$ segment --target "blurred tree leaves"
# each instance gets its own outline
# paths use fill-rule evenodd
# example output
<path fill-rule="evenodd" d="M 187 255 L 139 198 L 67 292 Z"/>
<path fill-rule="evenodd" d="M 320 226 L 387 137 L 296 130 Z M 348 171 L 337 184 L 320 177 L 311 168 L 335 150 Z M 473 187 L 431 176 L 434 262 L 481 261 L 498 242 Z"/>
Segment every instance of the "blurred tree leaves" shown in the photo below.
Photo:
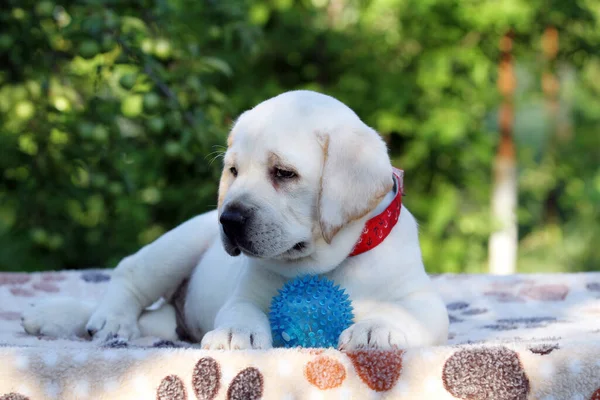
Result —
<path fill-rule="evenodd" d="M 219 87 L 219 80 L 230 78 L 232 71 L 224 56 L 235 53 L 241 60 L 252 53 L 252 44 L 247 41 L 258 31 L 245 21 L 245 12 L 237 2 L 143 1 L 10 1 L 0 14 L 0 59 L 2 63 L 0 97 L 0 169 L 2 173 L 0 188 L 0 269 L 42 269 L 113 265 L 120 258 L 191 216 L 209 209 L 214 203 L 219 166 L 207 162 L 205 155 L 214 151 L 214 145 L 222 143 L 235 112 Z"/>
<path fill-rule="evenodd" d="M 510 29 L 515 33 L 514 50 L 517 63 L 516 133 L 519 167 L 519 197 L 520 270 L 525 271 L 597 269 L 599 264 L 600 144 L 600 62 L 599 1 L 560 2 L 555 0 L 458 1 L 454 0 L 180 0 L 7 1 L 0 13 L 0 244 L 0 269 L 48 269 L 114 265 L 118 260 L 194 214 L 213 208 L 220 165 L 209 161 L 222 147 L 229 124 L 241 111 L 285 90 L 304 88 L 322 91 L 341 99 L 387 139 L 395 165 L 406 170 L 406 203 L 419 220 L 424 259 L 429 272 L 482 272 L 486 269 L 487 239 L 493 227 L 489 215 L 491 165 L 497 141 L 497 109 L 500 98 L 496 87 L 499 38 Z M 549 67 L 560 81 L 560 115 L 552 115 L 545 106 L 541 76 Z M 551 64 L 542 61 L 541 36 L 549 25 L 557 27 L 560 37 L 557 58 Z M 558 139 L 558 125 L 569 132 L 567 140 Z"/>

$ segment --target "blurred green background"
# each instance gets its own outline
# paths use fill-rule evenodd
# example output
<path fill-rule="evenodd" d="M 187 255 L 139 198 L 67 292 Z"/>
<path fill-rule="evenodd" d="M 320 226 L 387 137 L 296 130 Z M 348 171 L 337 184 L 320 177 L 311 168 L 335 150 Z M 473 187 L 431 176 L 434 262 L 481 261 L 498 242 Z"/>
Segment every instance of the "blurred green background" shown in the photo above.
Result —
<path fill-rule="evenodd" d="M 600 0 L 513 0 L 273 0 L 269 1 L 197 0 L 104 0 L 58 1 L 4 0 L 0 10 L 0 270 L 35 270 L 113 266 L 123 257 L 190 217 L 215 207 L 220 160 L 214 158 L 223 147 L 230 123 L 241 111 L 286 90 L 304 88 L 325 92 L 345 102 L 387 139 L 396 166 L 406 170 L 406 204 L 420 221 L 421 245 L 429 272 L 486 272 L 489 233 L 494 229 L 490 213 L 494 159 L 499 143 L 498 111 L 503 99 L 497 85 L 502 37 L 510 34 L 516 85 L 511 96 L 515 111 L 513 131 L 518 177 L 519 272 L 600 270 Z"/>

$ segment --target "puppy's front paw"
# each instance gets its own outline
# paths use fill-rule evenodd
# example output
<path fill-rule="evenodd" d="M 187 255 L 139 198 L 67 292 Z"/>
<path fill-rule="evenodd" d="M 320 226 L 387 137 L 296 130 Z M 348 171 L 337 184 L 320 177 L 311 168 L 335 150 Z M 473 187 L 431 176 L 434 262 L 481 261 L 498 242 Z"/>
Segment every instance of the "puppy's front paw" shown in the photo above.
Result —
<path fill-rule="evenodd" d="M 138 325 L 138 317 L 132 313 L 111 313 L 104 310 L 97 310 L 91 317 L 86 326 L 87 333 L 96 340 L 109 340 L 114 338 L 118 338 L 128 340 L 132 340 L 140 337 L 141 335 Z"/>
<path fill-rule="evenodd" d="M 370 322 L 359 322 L 342 332 L 339 339 L 338 349 L 343 350 L 374 349 L 387 350 L 396 349 L 409 347 L 407 336 L 402 330 L 395 328 L 384 323 Z"/>
<path fill-rule="evenodd" d="M 211 350 L 235 350 L 258 349 L 270 349 L 272 346 L 272 340 L 271 335 L 244 328 L 228 328 L 226 329 L 216 329 L 205 334 L 201 342 L 202 349 Z"/>

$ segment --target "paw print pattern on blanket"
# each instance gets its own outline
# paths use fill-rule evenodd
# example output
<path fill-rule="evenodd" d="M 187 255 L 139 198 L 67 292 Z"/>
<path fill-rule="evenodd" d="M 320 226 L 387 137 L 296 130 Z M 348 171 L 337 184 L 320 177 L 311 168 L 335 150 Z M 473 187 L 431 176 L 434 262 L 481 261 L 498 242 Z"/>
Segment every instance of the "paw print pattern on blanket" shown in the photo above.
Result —
<path fill-rule="evenodd" d="M 219 390 L 221 382 L 221 373 L 219 365 L 213 358 L 205 357 L 200 360 L 196 365 L 194 369 L 192 383 L 196 397 L 200 400 L 211 400 L 215 398 Z"/>
<path fill-rule="evenodd" d="M 56 293 L 60 292 L 60 287 L 56 284 L 67 280 L 66 274 L 55 272 L 46 272 L 38 275 L 40 278 L 32 282 L 32 274 L 12 273 L 0 273 L 0 286 L 11 286 L 10 291 L 13 296 L 26 297 L 33 297 L 38 294 L 35 292 L 50 293 Z M 30 289 L 23 286 L 27 284 L 31 284 Z"/>
<path fill-rule="evenodd" d="M 157 391 L 157 400 L 187 400 L 187 395 L 184 383 L 178 376 L 174 375 L 169 375 L 162 380 Z"/>
<path fill-rule="evenodd" d="M 90 283 L 100 283 L 110 281 L 111 277 L 105 273 L 100 272 L 96 271 L 87 271 L 83 273 L 82 272 L 81 279 L 84 281 Z"/>
<path fill-rule="evenodd" d="M 442 369 L 431 373 L 445 393 L 437 392 L 439 399 L 504 400 L 525 400 L 529 398 L 545 398 L 532 393 L 532 383 L 521 358 L 535 357 L 546 360 L 554 351 L 561 350 L 557 344 L 548 343 L 544 346 L 531 346 L 528 353 L 518 352 L 505 346 L 485 347 L 458 347 L 446 356 Z M 295 352 L 306 356 L 303 369 L 296 370 L 295 383 L 302 388 L 302 379 L 316 390 L 334 394 L 336 398 L 345 398 L 345 384 L 358 378 L 362 385 L 373 393 L 388 393 L 393 399 L 406 388 L 407 382 L 403 375 L 405 367 L 411 369 L 411 363 L 419 362 L 428 355 L 414 353 L 406 360 L 408 351 L 392 351 L 362 350 L 345 353 L 335 352 L 317 354 L 299 350 L 287 350 L 288 354 Z M 234 378 L 224 378 L 221 368 L 229 365 L 231 354 L 226 352 L 200 358 L 189 371 L 189 375 L 171 373 L 156 381 L 152 380 L 147 383 L 154 386 L 156 400 L 212 400 L 223 398 L 229 400 L 255 400 L 271 398 L 267 389 L 280 386 L 282 382 L 272 376 L 273 371 L 263 370 L 271 374 L 268 379 L 259 368 L 267 368 L 265 363 L 259 367 L 238 365 Z M 92 378 L 81 376 L 77 378 L 70 375 L 68 382 L 41 385 L 49 390 L 48 397 L 34 397 L 13 391 L 0 396 L 0 400 L 28 400 L 57 398 L 74 399 L 70 390 L 84 387 L 88 389 Z M 22 356 L 15 360 L 21 370 L 29 366 L 58 368 L 65 361 L 56 353 L 28 358 Z M 595 367 L 573 360 L 569 366 L 569 374 L 560 379 L 589 379 Z M 600 400 L 600 386 L 591 390 L 568 397 L 586 400 Z M 102 359 L 123 359 L 115 353 L 110 356 L 101 353 L 97 355 Z M 87 355 L 76 362 L 96 364 L 94 360 Z M 119 385 L 110 388 L 104 383 L 101 390 L 115 392 Z M 161 359 L 169 354 L 167 349 L 161 349 Z M 170 367 L 168 361 L 160 368 L 168 371 Z M 190 383 L 194 393 L 188 392 L 187 388 Z M 74 359 L 72 354 L 64 359 Z M 305 387 L 299 392 L 305 394 Z M 555 382 L 561 386 L 565 382 Z M 529 373 L 538 373 L 530 369 Z M 553 380 L 559 377 L 555 374 Z"/>
<path fill-rule="evenodd" d="M 387 391 L 394 387 L 400 376 L 402 368 L 402 359 L 403 351 L 360 350 L 347 353 L 351 360 L 361 380 L 373 390 L 378 392 Z"/>
<path fill-rule="evenodd" d="M 560 348 L 559 344 L 555 343 L 553 344 L 542 344 L 533 346 L 529 348 L 529 352 L 530 351 L 535 354 L 542 355 L 546 355 L 551 353 L 551 352 Z"/>
<path fill-rule="evenodd" d="M 263 394 L 264 378 L 258 369 L 253 367 L 249 367 L 238 373 L 231 383 L 227 392 L 227 400 L 257 400 L 261 399 Z"/>
<path fill-rule="evenodd" d="M 360 378 L 371 390 L 378 392 L 390 391 L 396 384 L 401 374 L 403 351 L 360 350 L 346 353 Z M 321 390 L 333 389 L 341 386 L 345 381 L 347 374 L 346 369 L 341 362 L 331 357 L 317 354 L 315 358 L 306 364 L 304 370 L 304 378 L 312 385 Z M 216 398 L 220 391 L 222 379 L 219 363 L 211 357 L 204 357 L 198 361 L 193 371 L 192 378 L 192 384 L 197 400 L 212 400 Z M 237 374 L 228 386 L 227 395 L 227 400 L 257 400 L 262 398 L 264 389 L 264 378 L 261 372 L 255 367 L 248 367 Z M 176 375 L 169 375 L 163 379 L 157 391 L 157 400 L 187 400 L 184 383 Z"/>
<path fill-rule="evenodd" d="M 0 274 L 0 400 L 80 400 L 85 398 L 109 400 L 151 399 L 164 400 L 293 399 L 373 399 L 377 398 L 433 400 L 548 399 L 600 400 L 600 273 L 499 276 L 473 275 L 442 275 L 435 277 L 434 283 L 446 302 L 452 322 L 448 345 L 391 352 L 369 350 L 342 352 L 331 349 L 277 349 L 267 352 L 207 352 L 187 343 L 150 338 L 128 341 L 115 339 L 102 343 L 27 335 L 19 323 L 21 314 L 34 297 L 62 295 L 84 296 L 86 300 L 99 300 L 110 282 L 111 270 L 86 270 L 55 273 Z"/>
<path fill-rule="evenodd" d="M 507 400 L 526 400 L 530 389 L 530 383 L 517 353 L 504 347 L 496 348 L 474 349 L 461 350 L 453 354 L 445 363 L 442 377 L 444 385 L 447 391 L 457 398 L 464 399 L 486 399 Z"/>
<path fill-rule="evenodd" d="M 193 371 L 192 384 L 197 400 L 212 400 L 216 398 L 220 390 L 221 380 L 221 373 L 219 365 L 213 358 L 205 357 L 198 361 Z M 252 367 L 248 367 L 237 374 L 229 385 L 227 392 L 227 400 L 258 400 L 262 398 L 263 394 L 264 378 L 260 371 L 256 368 Z M 170 375 L 163 379 L 157 391 L 157 400 L 187 400 L 187 396 L 184 384 L 180 378 L 174 375 Z"/>
<path fill-rule="evenodd" d="M 14 393 L 8 393 L 8 394 L 1 396 L 0 395 L 0 400 L 29 400 L 29 398 L 20 394 Z"/>
<path fill-rule="evenodd" d="M 31 275 L 23 273 L 0 273 L 0 286 L 5 285 L 20 285 L 28 283 L 32 279 Z"/>
<path fill-rule="evenodd" d="M 330 389 L 338 387 L 342 385 L 346 377 L 346 371 L 344 366 L 338 361 L 330 357 L 320 356 L 315 359 L 315 360 L 308 363 L 305 368 L 305 377 L 312 385 L 322 390 Z"/>

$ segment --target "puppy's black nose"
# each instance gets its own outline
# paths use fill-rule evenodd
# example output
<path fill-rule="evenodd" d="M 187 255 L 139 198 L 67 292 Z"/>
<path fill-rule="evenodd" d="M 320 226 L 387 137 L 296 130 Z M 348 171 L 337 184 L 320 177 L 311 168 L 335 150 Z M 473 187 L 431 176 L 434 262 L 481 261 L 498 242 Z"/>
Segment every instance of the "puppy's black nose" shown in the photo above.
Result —
<path fill-rule="evenodd" d="M 242 237 L 245 229 L 245 225 L 248 218 L 245 212 L 241 208 L 234 206 L 230 206 L 225 209 L 221 215 L 219 220 L 222 225 L 224 232 L 227 236 L 232 242 L 236 243 L 239 238 Z"/>

